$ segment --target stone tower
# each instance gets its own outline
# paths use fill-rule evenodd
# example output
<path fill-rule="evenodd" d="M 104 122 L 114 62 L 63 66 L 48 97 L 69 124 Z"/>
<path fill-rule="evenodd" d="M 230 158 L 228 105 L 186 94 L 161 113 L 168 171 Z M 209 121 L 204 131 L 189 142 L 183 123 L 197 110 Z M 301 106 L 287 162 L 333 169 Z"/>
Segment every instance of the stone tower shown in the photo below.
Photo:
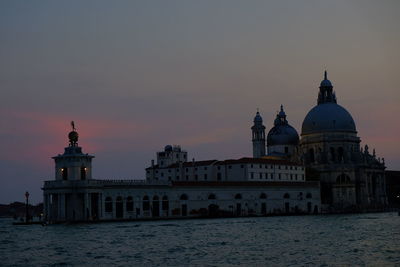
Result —
<path fill-rule="evenodd" d="M 64 153 L 58 155 L 53 158 L 55 162 L 55 180 L 88 180 L 92 179 L 92 160 L 94 156 L 87 154 L 82 153 L 82 148 L 78 146 L 78 139 L 79 135 L 76 130 L 73 122 L 71 122 L 72 127 L 72 131 L 68 134 L 69 142 L 69 146 L 64 148 Z"/>
<path fill-rule="evenodd" d="M 265 156 L 265 147 L 266 149 L 265 142 L 265 126 L 263 125 L 263 121 L 261 116 L 259 112 L 257 111 L 256 115 L 254 118 L 254 124 L 251 128 L 252 132 L 253 154 L 254 159 L 255 158 L 259 158 Z"/>

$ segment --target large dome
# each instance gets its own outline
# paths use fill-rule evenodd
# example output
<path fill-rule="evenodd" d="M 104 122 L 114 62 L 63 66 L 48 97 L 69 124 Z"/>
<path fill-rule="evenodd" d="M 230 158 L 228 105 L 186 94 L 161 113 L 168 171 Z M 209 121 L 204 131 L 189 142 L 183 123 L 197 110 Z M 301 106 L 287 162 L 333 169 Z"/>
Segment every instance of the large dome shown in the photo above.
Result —
<path fill-rule="evenodd" d="M 297 132 L 293 127 L 289 125 L 287 120 L 286 119 L 286 115 L 283 109 L 283 107 L 281 104 L 281 111 L 278 113 L 274 122 L 274 126 L 269 132 L 267 136 L 267 145 L 269 146 L 280 145 L 297 145 L 299 142 L 299 136 Z"/>
<path fill-rule="evenodd" d="M 328 132 L 356 132 L 356 128 L 355 123 L 351 115 L 346 109 L 339 105 L 333 102 L 326 102 L 318 105 L 311 109 L 304 119 L 302 126 L 302 135 L 307 134 L 313 133 Z"/>

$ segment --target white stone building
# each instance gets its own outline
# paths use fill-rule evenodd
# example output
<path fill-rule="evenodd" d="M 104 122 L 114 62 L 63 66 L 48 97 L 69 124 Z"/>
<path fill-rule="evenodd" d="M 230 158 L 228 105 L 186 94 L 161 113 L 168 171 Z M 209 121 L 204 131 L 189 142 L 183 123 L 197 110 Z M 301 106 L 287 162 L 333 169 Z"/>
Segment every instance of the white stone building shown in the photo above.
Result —
<path fill-rule="evenodd" d="M 319 182 L 305 182 L 304 167 L 289 161 L 257 158 L 243 158 L 236 160 L 187 161 L 187 152 L 183 151 L 177 146 L 166 146 L 163 152 L 157 152 L 157 166 L 152 161 L 152 166 L 146 169 L 146 180 L 100 180 L 92 178 L 92 160 L 94 156 L 82 153 L 82 148 L 77 145 L 78 134 L 74 129 L 69 135 L 70 142 L 64 153 L 53 158 L 55 162 L 55 179 L 44 183 L 44 211 L 46 220 L 50 222 L 77 221 L 147 219 L 211 216 L 261 216 L 273 214 L 287 214 L 291 213 L 304 214 L 318 213 L 320 209 L 320 199 Z"/>

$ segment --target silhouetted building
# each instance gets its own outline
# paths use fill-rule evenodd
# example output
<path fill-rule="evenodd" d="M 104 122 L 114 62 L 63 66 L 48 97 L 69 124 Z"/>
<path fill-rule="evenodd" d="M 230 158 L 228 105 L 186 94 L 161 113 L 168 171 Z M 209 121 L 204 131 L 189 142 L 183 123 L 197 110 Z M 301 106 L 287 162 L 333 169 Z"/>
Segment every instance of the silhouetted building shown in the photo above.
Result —
<path fill-rule="evenodd" d="M 375 151 L 371 154 L 367 145 L 364 149 L 360 148 L 360 139 L 357 135 L 355 122 L 349 112 L 337 103 L 337 99 L 330 80 L 329 82 L 326 71 L 324 79 L 320 84 L 317 105 L 310 110 L 303 121 L 302 126 L 300 142 L 296 130 L 288 124 L 282 107 L 275 120 L 274 126 L 270 131 L 267 138 L 268 154 L 263 156 L 272 157 L 279 157 L 302 163 L 308 169 L 318 175 L 321 183 L 321 199 L 324 209 L 328 211 L 362 210 L 381 209 L 387 205 L 385 178 L 385 162 L 376 157 Z"/>

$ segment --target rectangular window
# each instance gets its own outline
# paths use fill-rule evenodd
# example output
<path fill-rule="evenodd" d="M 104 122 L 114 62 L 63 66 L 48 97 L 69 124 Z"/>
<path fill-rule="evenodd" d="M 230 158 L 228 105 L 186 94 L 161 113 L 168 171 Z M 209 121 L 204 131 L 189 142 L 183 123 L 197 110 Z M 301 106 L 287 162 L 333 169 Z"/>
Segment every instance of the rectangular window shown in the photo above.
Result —
<path fill-rule="evenodd" d="M 241 168 L 244 168 L 244 165 L 240 165 Z"/>
<path fill-rule="evenodd" d="M 196 173 L 195 178 L 195 180 L 198 180 L 198 175 Z"/>
<path fill-rule="evenodd" d="M 230 165 L 227 167 L 230 169 L 232 169 L 232 166 Z"/>
<path fill-rule="evenodd" d="M 217 173 L 217 180 L 221 180 L 221 173 Z"/>
<path fill-rule="evenodd" d="M 260 163 L 259 168 L 262 168 L 262 165 Z"/>
<path fill-rule="evenodd" d="M 207 180 L 207 174 L 204 174 L 204 180 Z"/>
<path fill-rule="evenodd" d="M 279 180 L 281 179 L 281 175 L 280 172 L 278 176 Z"/>
<path fill-rule="evenodd" d="M 259 178 L 262 179 L 262 173 L 259 173 Z"/>
<path fill-rule="evenodd" d="M 186 176 L 186 180 L 189 180 L 189 176 L 187 174 Z"/>
<path fill-rule="evenodd" d="M 251 168 L 253 168 L 253 164 L 251 164 Z"/>
<path fill-rule="evenodd" d="M 252 172 L 251 172 L 251 179 L 255 178 L 254 177 L 254 173 Z"/>

